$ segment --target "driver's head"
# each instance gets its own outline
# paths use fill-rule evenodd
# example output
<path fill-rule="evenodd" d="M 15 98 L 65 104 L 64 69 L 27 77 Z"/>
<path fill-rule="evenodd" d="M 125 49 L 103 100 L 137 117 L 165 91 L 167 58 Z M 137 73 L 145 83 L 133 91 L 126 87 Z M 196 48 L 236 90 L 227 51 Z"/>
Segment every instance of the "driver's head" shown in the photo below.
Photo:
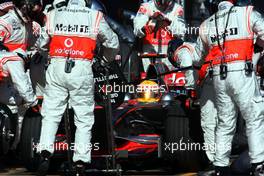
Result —
<path fill-rule="evenodd" d="M 173 3 L 174 0 L 154 0 L 154 2 L 156 6 L 159 10 L 164 11 L 168 9 Z"/>
<path fill-rule="evenodd" d="M 42 5 L 41 0 L 13 0 L 13 2 L 16 8 L 18 8 L 22 14 L 22 17 L 26 19 L 28 21 L 35 20 L 36 16 L 37 18 L 41 12 L 42 8 Z"/>
<path fill-rule="evenodd" d="M 7 13 L 9 9 L 13 8 L 13 5 L 12 0 L 1 0 L 0 5 L 0 16 L 1 16 Z"/>

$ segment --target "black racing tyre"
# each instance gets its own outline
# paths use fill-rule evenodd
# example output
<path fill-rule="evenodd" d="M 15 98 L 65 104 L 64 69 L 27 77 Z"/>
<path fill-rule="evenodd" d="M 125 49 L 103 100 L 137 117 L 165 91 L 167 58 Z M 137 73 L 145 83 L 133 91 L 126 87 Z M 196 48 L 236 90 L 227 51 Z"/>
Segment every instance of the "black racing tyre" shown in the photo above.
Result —
<path fill-rule="evenodd" d="M 16 133 L 16 117 L 15 117 L 7 106 L 0 103 L 0 156 L 7 154 L 11 146 Z"/>
<path fill-rule="evenodd" d="M 190 117 L 191 113 L 186 111 L 183 104 L 180 100 L 177 100 L 171 104 L 168 110 L 167 118 L 164 123 L 165 127 L 164 135 L 162 145 L 163 158 L 168 161 L 172 165 L 173 169 L 177 168 L 177 170 L 186 171 L 184 170 L 191 171 L 197 171 L 204 168 L 205 161 L 205 154 L 202 149 L 202 141 L 195 140 L 199 138 L 203 131 L 192 132 L 193 128 L 192 127 L 192 118 L 197 118 L 199 114 L 191 114 L 194 115 Z M 199 123 L 195 124 L 199 126 Z M 195 134 L 195 136 L 192 135 Z"/>
<path fill-rule="evenodd" d="M 32 115 L 28 116 L 27 113 L 24 119 L 21 137 L 21 143 L 20 141 L 21 150 L 21 155 L 22 161 L 27 170 L 33 172 L 37 170 L 39 162 L 40 157 L 36 152 L 36 146 L 39 141 L 40 137 L 41 125 L 41 121 L 42 117 L 38 114 L 34 114 L 37 116 Z"/>

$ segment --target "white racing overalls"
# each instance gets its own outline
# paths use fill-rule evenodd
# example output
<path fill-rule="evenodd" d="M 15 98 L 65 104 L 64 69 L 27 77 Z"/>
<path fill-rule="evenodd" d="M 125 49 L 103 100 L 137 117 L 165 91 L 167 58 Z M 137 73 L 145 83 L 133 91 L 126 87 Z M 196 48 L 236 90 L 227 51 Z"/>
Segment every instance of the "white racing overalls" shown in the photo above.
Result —
<path fill-rule="evenodd" d="M 15 139 L 13 145 L 12 143 L 11 149 L 15 149 L 20 140 L 21 130 L 22 128 L 23 116 L 25 112 L 29 107 L 34 107 L 37 103 L 37 99 L 33 91 L 31 83 L 28 76 L 25 72 L 24 63 L 23 59 L 19 57 L 16 53 L 1 51 L 0 54 L 0 81 L 0 96 L 0 102 L 4 104 L 8 105 L 12 107 L 15 105 L 18 116 L 18 122 Z"/>
<path fill-rule="evenodd" d="M 47 22 L 38 45 L 42 48 L 48 45 L 50 49 L 49 54 L 51 58 L 51 62 L 47 70 L 46 79 L 46 84 L 42 109 L 41 113 L 43 117 L 40 141 L 39 146 L 40 151 L 46 150 L 53 153 L 54 149 L 55 136 L 60 122 L 68 103 L 71 105 L 74 111 L 74 122 L 76 126 L 73 161 L 75 162 L 80 160 L 86 163 L 91 162 L 91 130 L 94 123 L 94 86 L 92 68 L 92 63 L 97 40 L 102 42 L 103 46 L 112 50 L 113 53 L 118 52 L 119 44 L 117 36 L 110 28 L 106 22 L 101 12 L 87 8 L 84 4 L 74 5 L 70 2 L 67 7 L 56 8 L 47 14 Z M 67 58 L 72 60 L 75 63 L 70 73 L 65 73 L 65 66 Z"/>
<path fill-rule="evenodd" d="M 174 2 L 173 3 L 170 7 L 168 7 L 166 11 L 161 11 L 156 7 L 155 3 L 151 0 L 151 1 L 144 3 L 142 3 L 134 20 L 134 34 L 138 37 L 143 39 L 143 46 L 142 51 L 145 53 L 153 53 L 166 54 L 167 52 L 168 45 L 169 41 L 173 39 L 175 37 L 181 37 L 184 35 L 185 31 L 185 23 L 183 17 L 183 8 L 178 4 Z M 156 37 L 154 33 L 146 35 L 142 29 L 151 19 L 151 17 L 157 12 L 159 12 L 165 17 L 171 21 L 171 23 L 168 27 L 159 29 L 156 34 Z M 150 64 L 150 60 L 148 59 L 142 59 L 144 68 L 145 72 L 146 71 L 149 64 Z M 171 65 L 167 58 L 161 62 L 167 63 L 166 64 L 170 67 L 172 66 Z"/>
<path fill-rule="evenodd" d="M 195 44 L 193 43 L 185 42 L 184 44 L 177 49 L 174 53 L 174 58 L 181 68 L 188 67 L 193 65 L 193 57 L 195 57 L 197 56 L 194 56 L 195 52 Z M 186 80 L 185 87 L 190 88 L 195 88 L 195 81 L 197 78 L 197 74 L 195 70 L 191 69 L 186 71 L 185 72 L 185 78 Z"/>
<path fill-rule="evenodd" d="M 29 29 L 31 30 L 32 26 L 31 23 L 26 23 L 20 18 L 18 16 L 15 11 L 11 9 L 4 15 L 0 17 L 0 40 L 8 49 L 10 51 L 21 50 L 23 54 L 26 50 L 28 45 L 28 40 L 32 37 L 28 37 L 30 36 Z M 18 127 L 17 134 L 15 138 L 15 141 L 12 148 L 15 148 L 16 144 L 18 144 L 22 127 L 23 117 L 24 119 L 24 114 L 28 107 L 24 106 L 21 106 L 21 104 L 15 104 L 11 103 L 13 104 L 7 104 L 13 113 L 17 113 L 18 115 Z M 16 100 L 20 94 L 18 89 L 22 87 L 14 88 L 15 85 L 10 81 L 1 85 L 2 89 L 5 89 L 5 91 L 1 93 L 1 97 L 5 97 L 5 99 L 12 99 L 12 97 L 17 97 Z M 27 85 L 31 86 L 31 82 Z M 21 100 L 24 97 L 20 97 Z M 16 10 L 19 12 L 18 8 Z"/>
<path fill-rule="evenodd" d="M 208 71 L 209 70 L 203 70 L 203 65 L 201 69 L 199 72 L 200 73 L 206 71 L 207 75 L 204 77 L 200 77 L 200 74 L 199 75 L 200 80 L 202 80 L 202 82 L 198 82 L 198 86 L 200 86 L 200 96 L 201 118 L 201 126 L 203 131 L 204 139 L 205 150 L 207 157 L 211 163 L 212 162 L 213 162 L 215 158 L 216 143 L 215 139 L 216 133 L 216 127 L 218 119 L 217 114 L 215 95 L 215 92 L 212 79 L 208 76 Z"/>
<path fill-rule="evenodd" d="M 235 132 L 236 122 L 236 106 L 237 106 L 246 122 L 246 133 L 248 138 L 249 152 L 251 163 L 258 163 L 264 161 L 264 148 L 262 147 L 264 142 L 264 131 L 263 100 L 260 94 L 255 74 L 253 73 L 246 74 L 246 62 L 252 61 L 254 37 L 256 34 L 260 41 L 264 42 L 264 21 L 259 13 L 253 10 L 253 6 L 241 7 L 233 7 L 232 3 L 225 1 L 219 4 L 219 10 L 216 16 L 214 15 L 205 21 L 201 26 L 200 31 L 200 35 L 197 41 L 196 51 L 201 60 L 203 60 L 210 64 L 213 69 L 213 82 L 216 98 L 216 104 L 218 115 L 218 121 L 216 129 L 216 152 L 214 164 L 216 166 L 224 167 L 229 165 L 229 158 L 231 150 L 231 144 Z M 224 74 L 220 74 L 220 66 L 222 62 L 227 65 L 227 78 L 222 78 Z M 224 31 L 226 35 L 226 39 L 223 46 Z M 227 19 L 229 15 L 229 21 Z M 220 44 L 219 47 L 218 40 Z"/>

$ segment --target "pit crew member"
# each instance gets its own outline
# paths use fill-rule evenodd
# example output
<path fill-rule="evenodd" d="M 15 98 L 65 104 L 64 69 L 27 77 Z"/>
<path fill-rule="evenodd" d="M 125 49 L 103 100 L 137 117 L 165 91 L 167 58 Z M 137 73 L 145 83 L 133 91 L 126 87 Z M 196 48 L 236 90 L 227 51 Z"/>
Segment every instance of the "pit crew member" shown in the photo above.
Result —
<path fill-rule="evenodd" d="M 218 120 L 216 132 L 216 154 L 214 163 L 216 175 L 229 175 L 229 157 L 231 150 L 231 143 L 235 132 L 236 122 L 236 105 L 237 105 L 246 122 L 246 131 L 248 140 L 250 160 L 252 164 L 252 175 L 263 175 L 264 150 L 262 146 L 264 141 L 263 134 L 264 134 L 263 100 L 257 87 L 256 77 L 252 70 L 252 60 L 254 40 L 254 35 L 258 36 L 258 43 L 263 44 L 264 38 L 264 20 L 258 12 L 254 11 L 252 6 L 240 7 L 234 6 L 235 0 L 221 2 L 215 1 L 219 4 L 217 13 L 201 24 L 200 31 L 200 35 L 197 41 L 196 50 L 198 55 L 205 63 L 209 63 L 212 70 L 213 83 L 216 97 L 216 105 L 218 113 Z"/>
<path fill-rule="evenodd" d="M 138 37 L 143 39 L 142 52 L 147 53 L 153 53 L 166 54 L 168 46 L 169 41 L 176 37 L 182 37 L 185 32 L 185 23 L 183 18 L 184 12 L 182 7 L 173 0 L 151 0 L 141 4 L 141 5 L 134 20 L 134 34 Z M 150 63 L 150 59 L 145 59 L 141 61 L 143 62 L 144 71 L 146 71 L 148 66 Z M 167 64 L 170 68 L 172 66 L 166 58 L 163 62 Z"/>
<path fill-rule="evenodd" d="M 91 162 L 91 146 L 90 148 L 91 131 L 94 121 L 94 98 L 92 64 L 97 40 L 103 43 L 105 51 L 110 53 L 104 55 L 110 57 L 107 59 L 113 59 L 115 54 L 118 52 L 119 44 L 117 35 L 112 31 L 106 22 L 101 12 L 87 8 L 91 5 L 89 0 L 70 0 L 67 5 L 60 8 L 55 8 L 47 13 L 47 21 L 40 38 L 39 47 L 43 49 L 50 48 L 49 53 L 51 58 L 51 62 L 47 69 L 46 78 L 46 84 L 42 109 L 41 113 L 43 117 L 39 149 L 42 157 L 37 175 L 45 175 L 48 169 L 49 159 L 54 151 L 53 145 L 55 141 L 55 137 L 60 121 L 69 102 L 74 111 L 74 121 L 76 128 L 73 159 L 78 174 L 83 174 L 84 170 L 86 164 Z"/>

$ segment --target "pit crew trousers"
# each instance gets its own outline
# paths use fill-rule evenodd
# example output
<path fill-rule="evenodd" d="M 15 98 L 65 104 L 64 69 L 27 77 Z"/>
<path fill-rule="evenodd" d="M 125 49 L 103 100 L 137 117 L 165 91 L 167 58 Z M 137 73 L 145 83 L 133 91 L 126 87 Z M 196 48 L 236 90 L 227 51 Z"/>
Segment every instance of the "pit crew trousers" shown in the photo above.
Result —
<path fill-rule="evenodd" d="M 215 157 L 215 149 L 216 145 L 215 140 L 215 136 L 217 120 L 217 111 L 215 103 L 215 92 L 212 81 L 207 77 L 205 81 L 201 90 L 200 104 L 201 108 L 201 126 L 203 131 L 205 151 L 208 158 L 211 162 L 213 162 Z"/>
<path fill-rule="evenodd" d="M 229 71 L 226 79 L 222 80 L 219 75 L 213 77 L 214 85 L 216 93 L 216 104 L 218 112 L 218 121 L 216 131 L 216 154 L 214 164 L 216 166 L 229 166 L 229 158 L 231 151 L 231 145 L 232 141 L 235 131 L 237 118 L 236 115 L 236 107 L 237 105 L 246 123 L 246 133 L 248 138 L 249 152 L 250 159 L 251 163 L 258 163 L 264 161 L 264 150 L 263 146 L 264 142 L 264 103 L 259 90 L 258 85 L 255 74 L 246 75 L 244 70 L 245 64 L 244 62 L 237 62 L 228 64 L 228 69 Z M 214 67 L 214 73 L 219 73 L 219 66 Z"/>
<path fill-rule="evenodd" d="M 55 136 L 60 122 L 68 103 L 71 105 L 74 111 L 74 122 L 76 127 L 73 162 L 80 160 L 88 164 L 91 160 L 91 148 L 90 144 L 91 136 L 91 130 L 94 123 L 94 88 L 92 68 L 92 62 L 87 60 L 75 60 L 75 65 L 70 73 L 65 73 L 64 69 L 66 60 L 65 58 L 58 59 L 51 59 L 51 63 L 48 67 L 46 77 L 46 86 L 45 88 L 43 105 L 41 113 L 43 117 L 40 141 L 38 149 L 41 150 L 46 150 L 52 153 L 54 152 L 54 146 Z"/>

